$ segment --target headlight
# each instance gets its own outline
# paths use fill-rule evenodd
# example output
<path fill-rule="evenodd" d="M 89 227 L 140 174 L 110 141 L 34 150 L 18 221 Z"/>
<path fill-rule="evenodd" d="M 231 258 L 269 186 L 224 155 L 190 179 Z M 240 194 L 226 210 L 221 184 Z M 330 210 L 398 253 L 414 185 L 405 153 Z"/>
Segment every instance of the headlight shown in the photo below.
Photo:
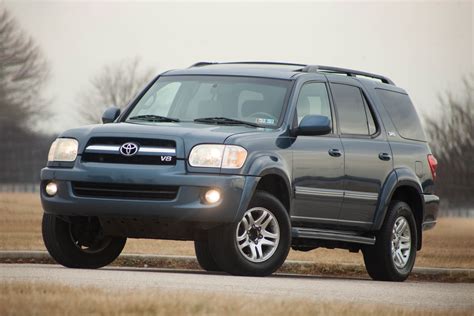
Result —
<path fill-rule="evenodd" d="M 75 160 L 77 156 L 78 148 L 78 141 L 74 139 L 68 138 L 57 138 L 52 144 L 48 156 L 48 161 L 53 162 L 51 161 L 64 162 L 71 162 Z"/>
<path fill-rule="evenodd" d="M 242 167 L 247 157 L 247 152 L 243 147 L 232 145 L 204 144 L 202 144 L 204 145 L 198 145 L 193 148 L 189 156 L 189 164 L 194 167 L 208 167 L 215 168 L 238 169 Z"/>

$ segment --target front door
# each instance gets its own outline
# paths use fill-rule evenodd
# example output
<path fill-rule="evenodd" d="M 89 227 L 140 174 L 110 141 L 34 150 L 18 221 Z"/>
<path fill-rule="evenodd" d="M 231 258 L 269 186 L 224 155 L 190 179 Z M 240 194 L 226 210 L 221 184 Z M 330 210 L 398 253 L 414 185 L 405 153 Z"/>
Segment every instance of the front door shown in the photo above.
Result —
<path fill-rule="evenodd" d="M 295 194 L 292 217 L 292 221 L 297 225 L 314 226 L 332 225 L 336 224 L 338 219 L 343 197 L 344 150 L 340 138 L 334 133 L 322 136 L 297 136 L 293 144 L 293 179 Z M 323 115 L 328 117 L 333 121 L 333 111 L 329 100 L 326 82 L 308 82 L 302 86 L 298 99 L 296 113 L 299 123 L 305 115 Z"/>

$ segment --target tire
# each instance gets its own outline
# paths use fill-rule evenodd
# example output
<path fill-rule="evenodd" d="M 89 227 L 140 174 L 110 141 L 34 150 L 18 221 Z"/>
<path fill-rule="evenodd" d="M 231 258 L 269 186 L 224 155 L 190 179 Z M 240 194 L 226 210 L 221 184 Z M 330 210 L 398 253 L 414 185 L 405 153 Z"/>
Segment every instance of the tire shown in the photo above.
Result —
<path fill-rule="evenodd" d="M 209 245 L 212 256 L 219 267 L 224 271 L 230 274 L 248 276 L 267 276 L 276 271 L 284 262 L 288 254 L 291 243 L 291 233 L 290 220 L 287 211 L 280 201 L 268 193 L 261 191 L 257 191 L 251 201 L 245 214 L 234 223 L 224 225 L 210 231 L 209 238 Z"/>
<path fill-rule="evenodd" d="M 206 271 L 212 271 L 216 272 L 218 271 L 222 271 L 217 264 L 212 256 L 211 251 L 210 253 L 209 245 L 207 240 L 197 240 L 195 241 L 194 242 L 194 246 L 197 259 L 198 262 L 202 269 Z"/>
<path fill-rule="evenodd" d="M 374 246 L 370 246 L 363 249 L 364 262 L 368 273 L 372 279 L 382 281 L 395 281 L 400 282 L 406 280 L 413 268 L 415 262 L 417 245 L 417 233 L 416 224 L 413 213 L 409 205 L 402 201 L 395 201 L 390 202 L 385 221 L 380 230 L 376 235 L 376 242 Z M 395 231 L 401 231 L 396 234 Z"/>
<path fill-rule="evenodd" d="M 97 218 L 79 217 L 72 222 L 67 222 L 59 217 L 51 214 L 44 214 L 42 224 L 42 232 L 45 245 L 49 253 L 57 263 L 70 268 L 82 268 L 93 269 L 102 267 L 108 265 L 116 259 L 124 248 L 127 238 L 119 237 L 103 236 L 101 226 Z"/>

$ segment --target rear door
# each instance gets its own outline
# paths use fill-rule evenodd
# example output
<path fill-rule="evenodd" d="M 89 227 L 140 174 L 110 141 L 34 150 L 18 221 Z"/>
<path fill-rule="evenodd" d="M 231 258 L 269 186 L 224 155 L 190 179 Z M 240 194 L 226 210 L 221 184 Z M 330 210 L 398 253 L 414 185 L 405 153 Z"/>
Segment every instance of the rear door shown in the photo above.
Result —
<path fill-rule="evenodd" d="M 344 197 L 338 223 L 342 226 L 364 228 L 369 228 L 372 224 L 375 210 L 381 188 L 387 177 L 393 169 L 392 155 L 390 147 L 382 130 L 382 126 L 361 85 L 356 79 L 351 84 L 332 82 L 331 89 L 338 117 L 338 124 L 345 155 L 344 186 Z"/>
<path fill-rule="evenodd" d="M 292 146 L 293 152 L 293 178 L 295 197 L 292 218 L 292 222 L 312 226 L 336 225 L 342 203 L 343 193 L 343 182 L 344 160 L 342 143 L 335 132 L 328 135 L 318 136 L 297 136 Z M 298 124 L 305 115 L 323 115 L 329 117 L 334 124 L 334 117 L 330 102 L 327 83 L 311 81 L 302 86 L 299 94 L 295 113 Z"/>

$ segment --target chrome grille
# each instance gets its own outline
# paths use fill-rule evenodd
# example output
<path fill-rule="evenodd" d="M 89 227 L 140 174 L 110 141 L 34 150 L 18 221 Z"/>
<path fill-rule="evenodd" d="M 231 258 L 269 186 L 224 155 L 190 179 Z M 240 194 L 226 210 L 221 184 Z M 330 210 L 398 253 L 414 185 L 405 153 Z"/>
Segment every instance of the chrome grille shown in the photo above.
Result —
<path fill-rule="evenodd" d="M 82 162 L 116 163 L 121 164 L 135 164 L 158 165 L 176 165 L 176 143 L 172 140 L 137 138 L 109 137 L 96 137 L 90 139 L 82 155 Z M 123 155 L 120 150 L 121 146 L 128 143 L 132 143 L 138 146 L 137 152 L 132 155 Z"/>

